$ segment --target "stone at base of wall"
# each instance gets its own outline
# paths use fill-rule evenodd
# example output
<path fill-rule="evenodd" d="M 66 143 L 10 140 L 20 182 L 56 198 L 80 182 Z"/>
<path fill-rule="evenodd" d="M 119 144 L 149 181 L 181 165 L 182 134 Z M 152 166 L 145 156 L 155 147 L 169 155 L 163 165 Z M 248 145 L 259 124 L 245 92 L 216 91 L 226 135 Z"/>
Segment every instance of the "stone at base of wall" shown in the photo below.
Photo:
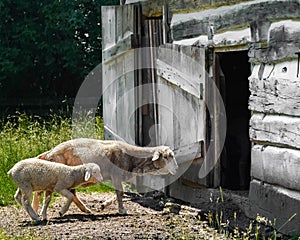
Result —
<path fill-rule="evenodd" d="M 250 218 L 256 218 L 257 214 L 263 217 L 267 217 L 272 223 L 276 217 L 276 229 L 285 234 L 291 235 L 300 234 L 300 192 L 289 190 L 278 186 L 274 186 L 257 180 L 252 180 L 250 184 L 250 188 L 249 197 L 250 205 L 247 214 Z M 296 213 L 297 214 L 291 221 L 287 221 Z"/>

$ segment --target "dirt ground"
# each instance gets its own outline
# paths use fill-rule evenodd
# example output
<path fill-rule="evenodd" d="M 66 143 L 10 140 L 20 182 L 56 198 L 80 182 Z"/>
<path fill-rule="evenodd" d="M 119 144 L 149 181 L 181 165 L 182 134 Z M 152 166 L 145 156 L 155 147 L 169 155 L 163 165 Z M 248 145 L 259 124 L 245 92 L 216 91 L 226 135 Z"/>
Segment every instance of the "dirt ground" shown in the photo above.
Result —
<path fill-rule="evenodd" d="M 28 215 L 21 207 L 16 205 L 0 208 L 0 227 L 9 238 L 34 239 L 140 239 L 229 239 L 224 236 L 216 231 L 208 226 L 212 224 L 207 221 L 207 213 L 201 209 L 192 207 L 164 198 L 164 196 L 157 194 L 153 194 L 147 197 L 132 193 L 125 193 L 124 205 L 128 212 L 128 215 L 119 215 L 116 202 L 102 211 L 100 210 L 100 203 L 113 196 L 115 193 L 106 193 L 102 194 L 96 193 L 89 194 L 79 193 L 80 198 L 93 210 L 93 214 L 88 214 L 82 213 L 73 203 L 65 216 L 59 217 L 58 212 L 65 199 L 57 196 L 48 211 L 48 222 L 35 223 L 31 221 Z M 236 206 L 229 206 L 222 217 L 233 216 L 233 212 L 237 212 L 238 216 L 242 216 L 240 221 L 240 225 L 248 225 L 249 219 L 245 218 Z"/>

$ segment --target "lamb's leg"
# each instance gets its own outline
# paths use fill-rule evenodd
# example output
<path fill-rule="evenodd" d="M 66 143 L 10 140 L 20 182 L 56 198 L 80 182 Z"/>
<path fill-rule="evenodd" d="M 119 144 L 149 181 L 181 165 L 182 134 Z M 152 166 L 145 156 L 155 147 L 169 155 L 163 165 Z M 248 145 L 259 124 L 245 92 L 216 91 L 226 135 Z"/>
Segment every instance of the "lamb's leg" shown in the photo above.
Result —
<path fill-rule="evenodd" d="M 21 205 L 22 205 L 22 199 L 21 201 L 22 195 L 21 190 L 18 188 L 14 196 L 14 198 L 16 201 L 17 202 Z"/>
<path fill-rule="evenodd" d="M 33 209 L 37 212 L 38 210 L 39 204 L 41 197 L 41 196 L 43 192 L 34 192 L 34 194 L 32 204 Z"/>
<path fill-rule="evenodd" d="M 52 196 L 52 192 L 48 191 L 45 192 L 45 197 L 43 203 L 42 212 L 41 210 L 42 216 L 42 220 L 47 220 L 47 209 L 51 200 Z"/>
<path fill-rule="evenodd" d="M 72 197 L 71 201 L 69 198 L 67 201 L 65 205 L 63 206 L 62 207 L 60 211 L 59 212 L 60 216 L 62 216 L 66 213 L 70 206 L 70 205 L 72 202 L 72 201 L 76 202 L 75 201 L 79 202 L 80 207 L 75 203 L 79 208 L 82 212 L 89 213 L 91 213 L 91 210 L 83 204 L 81 200 L 76 196 L 76 191 L 77 190 L 73 189 L 69 191 L 75 196 L 73 197 L 77 200 L 74 201 Z"/>
<path fill-rule="evenodd" d="M 113 180 L 113 184 L 115 188 L 115 190 L 117 197 L 119 212 L 119 213 L 123 215 L 127 214 L 127 212 L 123 205 L 123 195 L 124 193 L 122 184 L 121 180 L 117 179 Z"/>
<path fill-rule="evenodd" d="M 59 215 L 62 217 L 67 211 L 69 209 L 70 205 L 71 204 L 73 200 L 71 199 L 67 199 L 67 201 L 65 205 L 63 206 L 62 207 L 60 211 L 59 210 Z"/>
<path fill-rule="evenodd" d="M 73 201 L 80 210 L 87 213 L 91 213 L 91 210 L 86 207 L 80 200 L 79 198 L 70 191 L 68 189 L 64 189 L 56 192 L 60 193 L 63 196 L 67 198 L 68 199 L 67 203 L 63 206 L 59 213 L 60 213 L 61 216 L 63 216 L 69 208 L 70 205 L 72 201 Z"/>
<path fill-rule="evenodd" d="M 31 202 L 30 199 L 32 194 L 32 190 L 21 190 L 22 194 L 23 194 L 22 199 L 22 205 L 32 219 L 38 221 L 40 220 L 39 216 L 37 214 L 31 206 Z"/>

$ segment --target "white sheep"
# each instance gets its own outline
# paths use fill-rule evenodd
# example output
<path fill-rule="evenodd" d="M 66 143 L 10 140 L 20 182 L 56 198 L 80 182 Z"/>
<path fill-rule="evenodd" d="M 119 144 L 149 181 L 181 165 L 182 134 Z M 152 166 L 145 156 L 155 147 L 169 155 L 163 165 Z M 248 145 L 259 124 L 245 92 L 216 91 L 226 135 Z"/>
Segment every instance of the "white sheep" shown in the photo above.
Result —
<path fill-rule="evenodd" d="M 68 165 L 77 165 L 92 162 L 98 164 L 100 167 L 104 180 L 112 180 L 116 192 L 120 214 L 127 214 L 122 202 L 123 192 L 122 181 L 126 181 L 133 175 L 143 175 L 147 174 L 160 175 L 164 175 L 170 173 L 174 175 L 178 168 L 173 152 L 168 146 L 146 147 L 140 147 L 132 145 L 119 141 L 112 141 L 81 138 L 77 139 L 74 139 L 61 143 L 51 150 L 38 156 L 38 158 L 50 161 L 62 163 Z M 33 203 L 33 208 L 37 211 L 40 195 L 36 194 Z M 112 203 L 116 199 L 114 198 L 102 203 L 102 209 Z"/>
<path fill-rule="evenodd" d="M 14 197 L 17 202 L 22 205 L 29 215 L 34 220 L 40 220 L 40 218 L 31 206 L 31 200 L 32 192 L 40 192 L 45 191 L 45 197 L 42 210 L 42 219 L 47 220 L 47 208 L 50 202 L 53 192 L 56 192 L 69 199 L 59 212 L 61 216 L 65 214 L 69 207 L 72 201 L 83 211 L 87 213 L 91 212 L 70 190 L 78 186 L 82 185 L 86 186 L 100 183 L 103 179 L 98 165 L 93 163 L 76 166 L 68 166 L 63 164 L 41 160 L 37 158 L 29 158 L 21 161 L 15 164 L 13 168 L 8 171 L 8 175 L 12 177 L 12 178 L 19 188 L 18 189 Z"/>

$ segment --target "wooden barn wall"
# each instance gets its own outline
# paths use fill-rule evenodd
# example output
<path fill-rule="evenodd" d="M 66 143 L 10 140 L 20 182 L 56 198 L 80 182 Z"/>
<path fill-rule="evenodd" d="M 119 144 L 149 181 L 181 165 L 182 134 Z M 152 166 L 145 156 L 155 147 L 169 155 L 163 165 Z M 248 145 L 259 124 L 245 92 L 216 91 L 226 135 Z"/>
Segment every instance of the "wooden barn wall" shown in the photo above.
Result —
<path fill-rule="evenodd" d="M 252 65 L 252 73 L 249 77 L 249 88 L 251 93 L 249 101 L 249 109 L 253 112 L 249 125 L 250 138 L 253 145 L 251 153 L 251 181 L 249 194 L 250 206 L 246 213 L 255 219 L 257 212 L 273 221 L 276 217 L 276 226 L 284 226 L 279 230 L 285 233 L 292 234 L 300 232 L 300 159 L 300 77 L 296 52 L 300 50 L 300 2 L 296 0 L 287 0 L 219 1 L 200 0 L 180 1 L 141 1 L 143 15 L 150 17 L 157 17 L 162 15 L 162 5 L 167 2 L 170 13 L 170 28 L 173 41 L 209 35 L 209 31 L 213 30 L 205 43 L 195 42 L 194 46 L 200 47 L 204 44 L 212 49 L 217 48 L 227 51 L 233 51 L 238 49 L 238 42 L 233 41 L 230 48 L 226 48 L 230 41 L 226 39 L 214 46 L 214 35 L 239 30 L 250 30 L 251 39 L 243 40 L 243 48 L 248 50 L 249 60 Z M 173 93 L 169 92 L 168 88 L 175 86 L 165 82 L 162 70 L 158 80 L 167 88 L 165 95 L 157 95 L 162 99 L 174 99 Z M 183 189 L 191 199 L 197 199 L 197 188 Z M 178 137 L 171 133 L 170 145 L 176 146 Z M 291 221 L 284 225 L 294 213 L 298 214 Z M 174 126 L 170 125 L 168 131 L 172 133 Z M 203 134 L 196 129 L 195 135 Z M 165 116 L 164 121 L 173 121 Z M 197 6 L 203 4 L 202 8 Z M 132 0 L 128 2 L 137 2 Z"/>

